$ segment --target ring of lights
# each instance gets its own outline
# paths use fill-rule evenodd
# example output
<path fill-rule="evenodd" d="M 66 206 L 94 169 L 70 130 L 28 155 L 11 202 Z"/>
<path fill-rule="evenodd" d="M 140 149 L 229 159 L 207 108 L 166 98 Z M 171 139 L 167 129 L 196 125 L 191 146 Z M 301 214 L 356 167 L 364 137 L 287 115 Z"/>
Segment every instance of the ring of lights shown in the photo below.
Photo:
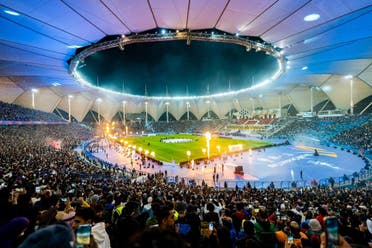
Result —
<path fill-rule="evenodd" d="M 175 31 L 173 32 L 167 32 L 148 34 L 135 34 L 128 36 L 122 36 L 112 40 L 95 44 L 90 46 L 73 56 L 69 65 L 69 72 L 80 84 L 102 91 L 120 95 L 127 97 L 131 97 L 147 99 L 166 100 L 182 100 L 219 97 L 235 95 L 261 87 L 272 82 L 282 75 L 285 71 L 285 67 L 286 59 L 281 52 L 270 44 L 255 41 L 243 36 L 227 34 L 217 34 L 205 32 Z M 240 45 L 246 47 L 247 51 L 254 49 L 257 51 L 263 51 L 268 55 L 273 56 L 277 61 L 278 69 L 270 79 L 265 80 L 250 87 L 234 91 L 208 95 L 198 96 L 145 96 L 123 93 L 95 86 L 82 78 L 77 70 L 79 63 L 83 63 L 85 58 L 97 52 L 113 48 L 120 48 L 122 51 L 127 44 L 150 42 L 173 41 L 171 40 L 185 40 L 187 45 L 190 45 L 192 40 L 229 43 Z"/>

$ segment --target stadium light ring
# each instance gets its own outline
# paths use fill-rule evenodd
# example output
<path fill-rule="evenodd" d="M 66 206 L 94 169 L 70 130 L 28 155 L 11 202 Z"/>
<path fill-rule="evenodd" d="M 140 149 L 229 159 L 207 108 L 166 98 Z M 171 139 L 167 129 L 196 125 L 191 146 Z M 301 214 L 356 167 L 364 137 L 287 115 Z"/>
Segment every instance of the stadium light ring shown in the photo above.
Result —
<path fill-rule="evenodd" d="M 168 32 L 164 34 L 153 33 L 151 34 L 138 34 L 121 36 L 116 39 L 95 44 L 90 46 L 73 56 L 69 65 L 69 72 L 80 84 L 100 91 L 130 98 L 149 100 L 186 100 L 227 97 L 229 96 L 236 95 L 262 87 L 274 81 L 284 73 L 286 69 L 286 62 L 287 60 L 280 51 L 270 44 L 251 40 L 251 39 L 245 37 L 228 34 L 214 34 L 203 32 L 178 31 L 180 32 Z M 81 76 L 77 70 L 80 63 L 86 58 L 95 53 L 101 51 L 114 48 L 123 47 L 130 44 L 150 42 L 173 41 L 176 40 L 190 40 L 216 42 L 235 44 L 245 47 L 250 47 L 253 49 L 262 51 L 276 59 L 278 65 L 278 69 L 270 78 L 246 88 L 233 91 L 197 96 L 147 96 L 124 93 L 107 89 L 101 87 L 95 86 L 91 83 L 87 81 Z"/>

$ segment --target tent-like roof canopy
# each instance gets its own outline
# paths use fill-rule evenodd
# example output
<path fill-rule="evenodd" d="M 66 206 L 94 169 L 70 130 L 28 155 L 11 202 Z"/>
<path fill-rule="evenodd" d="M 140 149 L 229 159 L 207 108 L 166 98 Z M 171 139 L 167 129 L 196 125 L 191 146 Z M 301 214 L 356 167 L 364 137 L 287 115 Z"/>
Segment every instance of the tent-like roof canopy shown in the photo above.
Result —
<path fill-rule="evenodd" d="M 346 0 L 334 0 L 330 1 L 318 0 L 217 0 L 213 1 L 203 0 L 93 0 L 85 1 L 63 0 L 36 0 L 22 1 L 2 0 L 0 6 L 0 100 L 31 107 L 31 88 L 38 88 L 35 106 L 39 109 L 51 112 L 56 108 L 67 110 L 67 95 L 73 95 L 72 106 L 72 114 L 81 121 L 90 109 L 97 110 L 96 98 L 100 97 L 105 102 L 101 111 L 104 118 L 111 119 L 122 107 L 122 100 L 127 101 L 127 112 L 141 112 L 146 107 L 142 99 L 128 98 L 118 95 L 113 96 L 79 84 L 68 72 L 68 60 L 75 54 L 76 48 L 90 45 L 109 35 L 127 35 L 157 28 L 178 29 L 183 30 L 218 29 L 228 33 L 259 37 L 263 40 L 281 49 L 289 62 L 289 70 L 272 84 L 229 99 L 212 99 L 213 103 L 211 107 L 218 116 L 223 116 L 229 109 L 250 108 L 252 102 L 265 108 L 274 108 L 278 106 L 279 97 L 282 106 L 289 103 L 294 104 L 299 111 L 309 110 L 310 98 L 310 86 L 320 86 L 314 98 L 314 104 L 330 99 L 337 108 L 345 109 L 349 108 L 350 82 L 343 77 L 349 74 L 353 75 L 353 101 L 356 103 L 372 94 L 372 6 L 369 0 L 350 1 Z M 164 112 L 165 103 L 161 101 L 149 105 L 149 112 L 156 120 Z M 185 102 L 171 102 L 168 108 L 176 118 L 182 116 L 185 110 Z M 203 115 L 208 106 L 196 99 L 191 104 L 191 109 L 198 118 Z"/>

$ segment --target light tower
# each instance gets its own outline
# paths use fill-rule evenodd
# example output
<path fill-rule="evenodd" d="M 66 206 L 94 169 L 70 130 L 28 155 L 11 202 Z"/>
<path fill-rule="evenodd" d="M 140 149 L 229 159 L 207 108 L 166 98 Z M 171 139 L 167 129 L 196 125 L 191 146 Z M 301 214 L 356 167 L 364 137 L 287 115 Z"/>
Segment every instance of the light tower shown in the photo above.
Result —
<path fill-rule="evenodd" d="M 148 122 L 148 103 L 146 100 L 145 105 L 145 126 L 147 126 Z"/>
<path fill-rule="evenodd" d="M 126 126 L 126 104 L 127 102 L 126 101 L 122 101 L 122 106 L 123 110 L 122 108 L 123 112 L 123 126 Z"/>
<path fill-rule="evenodd" d="M 190 116 L 189 115 L 190 107 L 190 103 L 188 102 L 186 102 L 187 115 L 187 119 L 188 121 Z"/>
<path fill-rule="evenodd" d="M 74 97 L 72 95 L 68 95 L 68 121 L 71 122 L 71 99 Z"/>
<path fill-rule="evenodd" d="M 32 90 L 31 88 L 32 98 L 32 108 L 35 109 L 35 95 L 38 91 L 38 89 L 33 88 Z"/>
<path fill-rule="evenodd" d="M 98 116 L 98 123 L 101 124 L 101 118 L 100 115 L 101 117 L 100 112 L 100 105 L 102 101 L 102 99 L 101 98 L 97 98 L 96 100 L 97 104 Z"/>
<path fill-rule="evenodd" d="M 210 147 L 211 133 L 209 132 L 208 131 L 205 135 L 206 138 L 207 152 L 208 163 L 209 163 L 210 157 Z"/>
<path fill-rule="evenodd" d="M 191 152 L 189 150 L 186 152 L 188 159 L 188 165 L 190 165 L 190 158 Z"/>
<path fill-rule="evenodd" d="M 166 104 L 166 122 L 169 123 L 169 102 L 164 103 Z"/>
<path fill-rule="evenodd" d="M 207 118 L 210 119 L 210 103 L 211 103 L 209 99 L 208 101 L 207 99 L 206 104 L 208 104 Z"/>
<path fill-rule="evenodd" d="M 352 115 L 354 114 L 354 110 L 353 112 L 354 109 L 353 106 L 354 108 L 353 104 L 354 106 L 353 101 L 353 77 L 352 75 L 348 75 L 344 77 L 346 78 L 344 79 L 350 79 L 350 114 Z"/>

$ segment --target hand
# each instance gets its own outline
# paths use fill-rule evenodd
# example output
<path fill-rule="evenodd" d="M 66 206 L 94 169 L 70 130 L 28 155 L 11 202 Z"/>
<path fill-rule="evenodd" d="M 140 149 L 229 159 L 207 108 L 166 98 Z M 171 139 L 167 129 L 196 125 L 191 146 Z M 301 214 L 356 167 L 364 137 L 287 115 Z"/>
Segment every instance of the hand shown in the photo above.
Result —
<path fill-rule="evenodd" d="M 335 247 L 344 248 L 351 248 L 351 245 L 340 235 L 338 235 L 339 239 L 339 245 Z M 326 234 L 324 231 L 321 235 L 321 243 L 320 248 L 325 248 L 327 247 L 326 240 Z"/>

